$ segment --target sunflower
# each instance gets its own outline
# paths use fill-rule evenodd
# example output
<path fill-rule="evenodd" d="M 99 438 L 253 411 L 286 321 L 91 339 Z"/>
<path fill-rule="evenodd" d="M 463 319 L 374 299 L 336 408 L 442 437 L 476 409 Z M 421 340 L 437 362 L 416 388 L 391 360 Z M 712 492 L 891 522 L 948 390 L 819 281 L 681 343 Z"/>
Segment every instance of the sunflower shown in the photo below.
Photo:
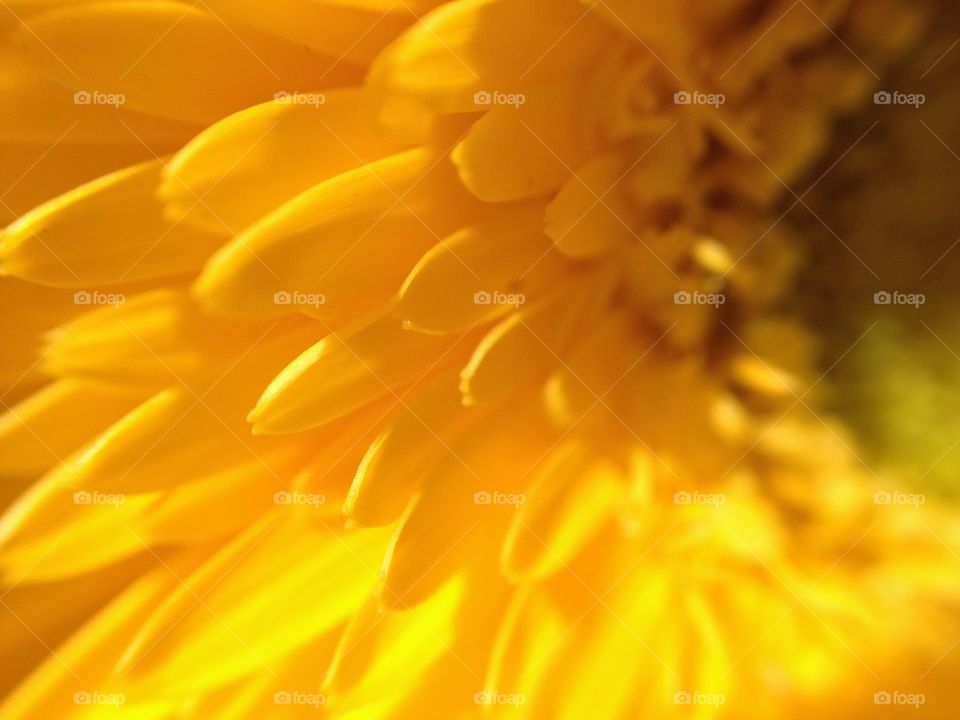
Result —
<path fill-rule="evenodd" d="M 197 0 L 6 0 L 0 77 L 2 374 L 0 560 L 3 718 L 93 717 L 580 718 L 955 717 L 960 626 L 960 525 L 955 504 L 957 399 L 956 188 L 960 180 L 958 9 L 932 0 L 676 0 Z"/>

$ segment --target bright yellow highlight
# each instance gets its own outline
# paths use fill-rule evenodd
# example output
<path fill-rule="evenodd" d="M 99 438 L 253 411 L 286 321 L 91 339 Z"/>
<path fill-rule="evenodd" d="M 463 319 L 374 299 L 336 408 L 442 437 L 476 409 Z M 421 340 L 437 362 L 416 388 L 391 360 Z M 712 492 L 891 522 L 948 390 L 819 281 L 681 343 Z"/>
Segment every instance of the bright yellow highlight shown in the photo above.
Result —
<path fill-rule="evenodd" d="M 0 16 L 0 393 L 0 624 L 5 662 L 0 678 L 0 718 L 672 719 L 955 717 L 960 700 L 960 511 L 953 502 L 956 355 L 955 190 L 960 182 L 957 9 L 933 0 L 270 0 L 7 0 Z"/>

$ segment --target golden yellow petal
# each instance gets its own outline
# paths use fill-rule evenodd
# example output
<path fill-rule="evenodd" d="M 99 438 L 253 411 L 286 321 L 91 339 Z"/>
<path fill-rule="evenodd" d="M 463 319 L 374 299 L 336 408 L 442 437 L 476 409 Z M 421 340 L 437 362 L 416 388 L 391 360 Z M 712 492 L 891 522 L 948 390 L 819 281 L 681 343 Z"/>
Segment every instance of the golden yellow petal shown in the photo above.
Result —
<path fill-rule="evenodd" d="M 199 269 L 206 258 L 222 242 L 221 238 L 182 223 L 166 221 L 157 193 L 163 161 L 151 161 L 116 172 L 81 186 L 40 206 L 18 219 L 0 234 L 0 262 L 5 273 L 40 283 L 80 289 L 88 294 L 100 284 L 130 283 L 144 279 L 174 276 Z M 111 234 L 104 238 L 104 225 L 111 226 Z"/>

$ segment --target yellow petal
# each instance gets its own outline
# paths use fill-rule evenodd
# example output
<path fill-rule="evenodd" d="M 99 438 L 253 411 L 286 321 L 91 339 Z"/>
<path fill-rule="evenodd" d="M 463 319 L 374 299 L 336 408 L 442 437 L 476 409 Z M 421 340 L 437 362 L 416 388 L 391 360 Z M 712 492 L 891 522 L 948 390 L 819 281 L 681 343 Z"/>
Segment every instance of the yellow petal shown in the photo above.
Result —
<path fill-rule="evenodd" d="M 459 568 L 474 563 L 495 562 L 497 550 L 490 544 L 499 542 L 516 508 L 524 502 L 523 492 L 530 472 L 554 440 L 537 406 L 517 412 L 513 407 L 494 414 L 452 447 L 452 451 L 427 477 L 397 529 L 384 562 L 383 576 L 379 592 L 381 603 L 386 607 L 414 606 L 429 596 Z M 516 437 L 524 437 L 524 443 L 515 442 Z M 437 547 L 445 549 L 438 555 Z"/>
<path fill-rule="evenodd" d="M 387 427 L 370 445 L 356 471 L 343 511 L 352 520 L 362 526 L 384 525 L 397 519 L 403 511 L 418 483 L 431 467 L 449 452 L 448 448 L 481 413 L 466 411 L 461 402 L 455 373 L 448 373 L 404 399 L 403 404 L 397 408 Z"/>
<path fill-rule="evenodd" d="M 437 0 L 413 0 L 401 4 L 380 0 L 275 0 L 268 4 L 252 0 L 209 0 L 207 5 L 218 13 L 231 17 L 318 52 L 344 58 L 350 61 L 368 62 L 422 13 L 437 4 Z"/>
<path fill-rule="evenodd" d="M 590 155 L 594 144 L 589 136 L 589 124 L 584 119 L 583 87 L 574 84 L 560 83 L 534 89 L 524 95 L 524 103 L 516 106 L 507 104 L 493 106 L 473 127 L 465 138 L 454 150 L 452 156 L 464 184 L 480 199 L 489 202 L 503 202 L 539 196 L 556 190 Z"/>
<path fill-rule="evenodd" d="M 619 185 L 623 180 L 626 169 L 619 153 L 613 153 L 593 159 L 578 169 L 575 175 L 567 180 L 546 211 L 546 231 L 561 251 L 574 257 L 590 257 L 598 255 L 612 247 L 638 242 L 632 226 L 635 213 L 624 197 Z"/>
<path fill-rule="evenodd" d="M 233 364 L 216 375 L 208 389 L 197 391 L 173 386 L 156 394 L 104 432 L 79 457 L 73 472 L 73 487 L 128 493 L 145 492 L 193 481 L 217 474 L 228 468 L 253 461 L 259 463 L 270 476 L 278 479 L 285 466 L 284 458 L 273 452 L 291 444 L 277 438 L 251 437 L 244 417 L 259 390 L 290 356 L 304 345 L 304 335 L 295 333 L 259 343 Z M 313 438 L 303 438 L 305 444 Z"/>
<path fill-rule="evenodd" d="M 503 548 L 502 563 L 508 576 L 518 581 L 539 579 L 567 567 L 571 560 L 613 515 L 622 496 L 615 467 L 599 464 L 589 466 L 589 456 L 582 444 L 572 441 L 558 446 L 543 462 L 534 475 L 525 503 L 514 518 Z"/>
<path fill-rule="evenodd" d="M 333 333 L 303 353 L 282 371 L 266 389 L 249 417 L 256 432 L 288 433 L 322 425 L 385 395 L 392 395 L 401 383 L 429 375 L 444 358 L 453 345 L 451 339 L 426 335 L 403 329 L 389 307 L 339 333 Z"/>
<path fill-rule="evenodd" d="M 338 626 L 370 590 L 376 578 L 377 563 L 386 538 L 384 531 L 367 530 L 341 534 L 281 515 L 267 518 L 221 551 L 190 577 L 158 610 L 131 645 L 120 667 L 129 670 L 132 683 L 156 694 L 211 688 L 254 671 L 267 670 L 290 652 Z M 270 623 L 262 622 L 266 614 L 272 618 Z"/>
<path fill-rule="evenodd" d="M 90 285 L 123 283 L 148 278 L 171 276 L 199 269 L 206 257 L 223 242 L 220 238 L 181 223 L 171 223 L 164 219 L 161 203 L 156 198 L 162 164 L 161 160 L 152 160 L 103 177 L 68 192 L 29 212 L 4 230 L 0 238 L 0 262 L 5 273 L 46 284 L 81 288 L 89 292 Z M 104 227 L 110 227 L 110 232 L 104 235 Z"/>
<path fill-rule="evenodd" d="M 652 0 L 612 0 L 608 3 L 596 7 L 596 11 L 610 22 L 612 27 L 655 48 L 660 52 L 669 51 L 671 59 L 678 60 L 689 50 L 696 35 L 696 30 L 701 27 L 709 27 L 707 17 L 714 21 L 718 11 L 712 7 L 704 12 L 703 23 L 691 22 L 692 18 L 686 13 L 683 3 L 660 4 Z M 731 3 L 718 3 L 717 7 L 723 8 Z M 582 0 L 586 5 L 588 0 Z"/>
<path fill-rule="evenodd" d="M 0 382 L 4 388 L 3 401 L 9 406 L 39 386 L 48 382 L 49 378 L 41 375 L 38 361 L 43 346 L 42 335 L 53 327 L 82 312 L 86 308 L 75 304 L 72 291 L 40 286 L 13 278 L 0 276 L 0 306 L 17 308 L 17 312 L 0 313 L 0 337 L 4 350 L 0 355 Z"/>
<path fill-rule="evenodd" d="M 633 364 L 654 344 L 651 340 L 647 346 L 642 345 L 630 317 L 622 313 L 613 313 L 602 317 L 587 330 L 581 341 L 565 360 L 563 367 L 552 376 L 545 386 L 547 405 L 554 420 L 559 426 L 588 425 L 610 419 L 611 414 L 617 417 L 622 410 L 617 403 L 620 393 L 613 391 Z M 613 424 L 618 427 L 616 419 Z"/>
<path fill-rule="evenodd" d="M 0 418 L 0 471 L 5 475 L 20 475 L 39 474 L 69 455 L 132 408 L 142 399 L 136 394 L 108 391 L 93 385 L 72 380 L 61 380 L 52 383 L 7 411 Z"/>
<path fill-rule="evenodd" d="M 424 18 L 379 56 L 371 71 L 370 84 L 388 95 L 412 96 L 434 108 L 449 112 L 475 111 L 486 108 L 473 100 L 476 92 L 514 93 L 545 80 L 570 78 L 589 66 L 609 35 L 608 29 L 574 2 L 546 0 L 458 0 L 445 4 Z"/>
<path fill-rule="evenodd" d="M 535 703 L 553 656 L 561 646 L 565 635 L 569 633 L 574 618 L 565 617 L 545 593 L 527 586 L 522 586 L 515 591 L 498 627 L 494 640 L 491 658 L 483 688 L 485 692 L 508 696 L 523 696 L 524 702 L 520 705 L 506 703 L 488 706 L 489 716 L 500 719 L 516 717 L 519 711 L 521 717 L 534 715 L 530 706 Z"/>
<path fill-rule="evenodd" d="M 66 464 L 57 467 L 36 483 L 9 508 L 0 519 L 0 573 L 5 584 L 42 582 L 75 575 L 108 565 L 146 550 L 145 545 L 133 530 L 139 513 L 151 503 L 151 496 L 130 497 L 70 489 L 69 484 L 72 479 L 69 459 Z"/>
<path fill-rule="evenodd" d="M 468 223 L 482 212 L 481 206 L 460 185 L 448 160 L 424 148 L 392 156 L 339 175 L 306 191 L 253 225 L 211 259 L 194 288 L 202 303 L 219 311 L 277 314 L 300 310 L 334 323 L 358 315 L 389 300 L 416 259 L 441 238 Z"/>
<path fill-rule="evenodd" d="M 563 656 L 556 653 L 550 658 L 560 676 L 552 678 L 551 687 L 556 687 L 556 695 L 543 700 L 553 711 L 550 716 L 570 720 L 595 712 L 598 717 L 621 717 L 648 708 L 659 716 L 673 711 L 673 695 L 668 686 L 680 670 L 670 653 L 675 648 L 669 641 L 655 642 L 665 624 L 675 624 L 669 600 L 670 580 L 660 571 L 643 566 L 642 576 L 638 569 L 611 589 L 604 605 L 597 605 L 573 630 L 565 639 Z M 647 686 L 642 682 L 644 677 L 663 680 Z M 597 595 L 608 588 L 596 588 L 592 591 Z M 610 663 L 608 658 L 617 658 L 617 662 Z M 677 647 L 683 641 L 676 639 Z"/>
<path fill-rule="evenodd" d="M 482 652 L 483 642 L 478 636 L 484 623 L 480 613 L 473 613 L 472 629 L 459 621 L 469 610 L 463 606 L 471 589 L 462 574 L 448 582 L 414 612 L 379 613 L 374 605 L 363 607 L 344 633 L 329 677 L 324 686 L 331 711 L 338 717 L 360 719 L 411 717 L 453 717 L 458 707 L 464 707 L 478 683 L 474 675 L 484 662 L 477 655 Z M 486 601 L 493 604 L 492 592 Z"/>
<path fill-rule="evenodd" d="M 562 291 L 556 291 L 511 314 L 491 329 L 478 343 L 469 361 L 462 371 L 460 386 L 466 405 L 479 405 L 502 397 L 562 362 L 569 345 L 578 329 L 589 315 L 591 306 L 599 307 L 598 299 L 606 296 L 607 287 L 599 280 L 603 276 L 595 274 L 586 278 L 578 286 L 568 282 Z"/>
<path fill-rule="evenodd" d="M 149 561 L 142 557 L 88 574 L 50 583 L 23 585 L 5 588 L 3 601 L 5 613 L 0 614 L 0 634 L 4 639 L 5 651 L 18 658 L 16 667 L 6 667 L 4 674 L 5 696 L 15 691 L 15 687 L 40 670 L 46 660 L 51 659 L 50 648 L 62 649 L 62 644 L 81 628 L 105 606 L 146 571 L 150 569 Z M 5 718 L 10 716 L 10 708 L 0 704 L 0 711 Z M 63 597 L 70 597 L 70 603 L 63 603 Z M 60 665 L 65 674 L 69 674 L 64 666 Z"/>
<path fill-rule="evenodd" d="M 54 144 L 58 142 L 126 145 L 149 154 L 149 150 L 140 144 L 145 143 L 151 151 L 161 155 L 178 148 L 201 128 L 196 125 L 182 123 L 133 111 L 122 105 L 77 103 L 72 91 L 50 80 L 6 43 L 0 48 L 0 61 L 4 66 L 4 72 L 0 78 L 0 140 L 9 142 Z"/>
<path fill-rule="evenodd" d="M 47 333 L 48 343 L 44 350 L 42 365 L 45 371 L 56 376 L 82 378 L 104 384 L 145 387 L 158 389 L 183 382 L 202 387 L 201 377 L 207 380 L 240 357 L 271 329 L 271 323 L 251 322 L 228 323 L 202 315 L 183 289 L 162 289 L 129 296 L 119 307 L 109 306 L 98 308 L 67 324 Z M 277 330 L 293 326 L 288 323 L 277 326 Z"/>
<path fill-rule="evenodd" d="M 191 705 L 189 717 L 197 719 L 215 717 L 219 720 L 245 720 L 252 717 L 268 718 L 279 712 L 299 717 L 325 715 L 324 706 L 329 707 L 329 699 L 320 693 L 317 668 L 326 666 L 336 647 L 337 631 L 332 631 L 312 640 L 270 665 L 270 669 L 261 668 L 228 683 L 208 689 L 197 695 L 198 701 Z M 298 693 L 296 700 L 299 707 L 288 705 L 278 709 L 279 698 L 294 691 Z"/>
<path fill-rule="evenodd" d="M 442 333 L 464 330 L 523 305 L 545 286 L 556 284 L 567 263 L 552 248 L 542 229 L 542 205 L 520 208 L 493 221 L 461 230 L 434 247 L 416 264 L 401 289 L 397 309 L 398 316 L 417 331 Z"/>
<path fill-rule="evenodd" d="M 303 451 L 297 447 L 279 449 L 268 458 L 257 458 L 229 468 L 203 480 L 178 486 L 160 495 L 140 517 L 137 530 L 148 543 L 155 546 L 200 544 L 214 541 L 249 526 L 280 502 L 278 495 L 280 484 L 276 476 L 283 477 L 294 470 L 302 460 Z M 229 512 L 210 513 L 211 507 L 229 507 Z"/>
<path fill-rule="evenodd" d="M 53 654 L 6 698 L 0 708 L 0 714 L 5 718 L 27 720 L 38 717 L 71 717 L 78 711 L 74 693 L 96 690 L 106 693 L 124 691 L 123 686 L 118 687 L 112 674 L 113 666 L 129 636 L 139 628 L 157 605 L 179 582 L 176 576 L 189 572 L 193 559 L 187 554 L 181 557 L 167 559 L 167 567 L 157 567 L 142 577 L 108 603 Z M 101 709 L 116 712 L 113 705 L 104 705 Z"/>
<path fill-rule="evenodd" d="M 358 68 L 343 60 L 334 64 L 334 60 L 244 26 L 229 26 L 220 18 L 192 6 L 166 0 L 144 3 L 111 1 L 70 4 L 27 19 L 26 26 L 13 36 L 17 47 L 31 62 L 62 84 L 76 91 L 97 92 L 122 96 L 127 108 L 188 122 L 210 123 L 232 112 L 272 98 L 277 89 L 316 90 L 317 79 L 323 77 L 323 86 L 330 87 L 360 80 Z M 80 25 L 85 32 L 75 32 Z"/>
<path fill-rule="evenodd" d="M 215 124 L 200 134 L 175 156 L 165 169 L 161 193 L 171 217 L 180 218 L 216 233 L 233 235 L 301 192 L 322 181 L 395 152 L 398 147 L 383 140 L 367 118 L 361 90 L 357 88 L 334 89 L 313 97 L 320 104 L 272 101 L 243 110 Z"/>
<path fill-rule="evenodd" d="M 5 189 L 0 207 L 0 224 L 5 225 L 44 202 L 107 174 L 156 157 L 138 142 L 121 144 L 95 144 L 69 141 L 70 132 L 59 143 L 39 142 L 0 141 L 0 152 L 5 160 L 0 165 L 0 185 Z"/>
<path fill-rule="evenodd" d="M 319 448 L 313 452 L 290 483 L 290 491 L 305 493 L 302 503 L 310 506 L 312 515 L 320 514 L 324 517 L 336 517 L 338 522 L 342 521 L 341 515 L 350 485 L 368 448 L 389 421 L 399 404 L 398 399 L 390 396 L 381 401 L 372 403 L 335 421 L 329 423 L 323 428 Z"/>
<path fill-rule="evenodd" d="M 372 595 L 360 606 L 345 629 L 324 684 L 324 689 L 333 695 L 333 701 L 339 708 L 369 703 L 372 697 L 363 697 L 378 687 L 377 676 L 380 672 L 394 673 L 408 673 L 411 669 L 408 664 L 412 659 L 425 660 L 425 668 L 438 658 L 433 649 L 426 658 L 418 652 L 401 651 L 403 647 L 413 645 L 430 646 L 429 633 L 441 633 L 438 637 L 450 643 L 454 634 L 456 611 L 462 601 L 466 585 L 463 577 L 456 577 L 418 609 L 415 618 L 424 618 L 424 624 L 419 624 L 411 613 L 382 613 Z M 434 626 L 436 622 L 442 620 L 442 626 Z"/>

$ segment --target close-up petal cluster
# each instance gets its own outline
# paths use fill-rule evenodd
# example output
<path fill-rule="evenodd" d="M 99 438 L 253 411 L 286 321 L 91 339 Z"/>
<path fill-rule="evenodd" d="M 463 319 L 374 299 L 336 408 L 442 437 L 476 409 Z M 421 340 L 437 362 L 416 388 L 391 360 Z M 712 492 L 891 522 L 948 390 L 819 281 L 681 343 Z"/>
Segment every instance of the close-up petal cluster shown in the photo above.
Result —
<path fill-rule="evenodd" d="M 960 7 L 941 0 L 0 0 L 0 648 L 0 719 L 328 718 L 332 720 L 624 720 L 957 718 L 960 700 L 960 268 Z"/>

